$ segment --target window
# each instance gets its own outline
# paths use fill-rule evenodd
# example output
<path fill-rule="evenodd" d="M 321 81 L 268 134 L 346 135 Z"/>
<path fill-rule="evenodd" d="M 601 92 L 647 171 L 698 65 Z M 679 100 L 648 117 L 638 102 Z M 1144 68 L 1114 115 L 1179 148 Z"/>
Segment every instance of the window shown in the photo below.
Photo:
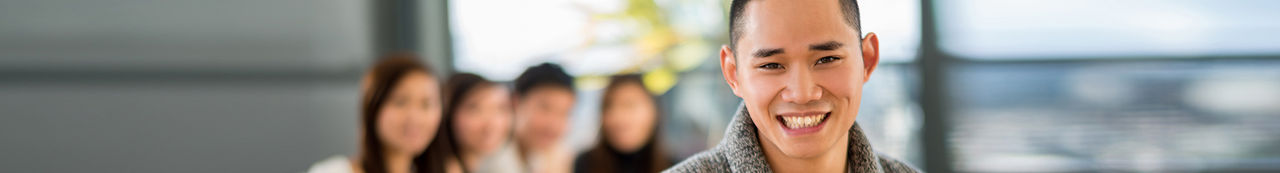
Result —
<path fill-rule="evenodd" d="M 1274 22 L 1280 15 L 1273 7 L 1280 6 L 1280 1 L 1252 0 L 1230 1 L 1203 1 L 1181 0 L 1157 1 L 1147 0 L 1131 1 L 1078 0 L 1021 1 L 1015 0 L 970 0 L 966 1 L 937 1 L 939 43 L 944 51 L 963 58 L 986 60 L 1008 60 L 1069 59 L 1111 57 L 1203 57 L 1210 56 L 1275 54 L 1280 53 L 1280 22 Z"/>
<path fill-rule="evenodd" d="M 1276 1 L 1032 1 L 973 0 L 969 1 L 938 1 L 937 6 L 938 45 L 947 57 L 956 57 L 967 61 L 952 61 L 944 75 L 949 82 L 945 89 L 948 104 L 946 138 L 954 169 L 959 172 L 1091 172 L 1095 171 L 1146 172 L 1239 172 L 1280 170 L 1280 128 L 1280 88 L 1280 41 L 1280 22 L 1274 22 L 1280 12 L 1270 8 L 1280 4 Z"/>

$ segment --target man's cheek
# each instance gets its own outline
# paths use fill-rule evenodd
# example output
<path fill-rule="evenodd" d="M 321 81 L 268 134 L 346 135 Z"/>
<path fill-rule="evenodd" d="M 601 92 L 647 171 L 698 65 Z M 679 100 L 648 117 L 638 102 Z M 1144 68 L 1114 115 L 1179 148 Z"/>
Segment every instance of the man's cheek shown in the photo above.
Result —
<path fill-rule="evenodd" d="M 777 95 L 784 86 L 784 83 L 780 81 L 777 81 L 766 78 L 759 78 L 750 82 L 749 87 L 748 94 L 752 96 L 748 99 L 756 100 L 762 104 L 766 104 Z"/>
<path fill-rule="evenodd" d="M 838 98 L 848 98 L 854 89 L 852 85 L 848 81 L 834 80 L 827 80 L 819 82 L 823 89 L 827 90 L 832 95 Z"/>
<path fill-rule="evenodd" d="M 841 98 L 848 98 L 860 88 L 859 84 L 863 83 L 862 80 L 860 71 L 854 70 L 856 68 L 850 68 L 846 67 L 846 68 L 833 69 L 828 71 L 825 71 L 814 77 L 821 79 L 827 79 L 825 80 L 817 80 L 818 85 L 822 86 L 822 88 L 829 91 L 834 96 Z"/>

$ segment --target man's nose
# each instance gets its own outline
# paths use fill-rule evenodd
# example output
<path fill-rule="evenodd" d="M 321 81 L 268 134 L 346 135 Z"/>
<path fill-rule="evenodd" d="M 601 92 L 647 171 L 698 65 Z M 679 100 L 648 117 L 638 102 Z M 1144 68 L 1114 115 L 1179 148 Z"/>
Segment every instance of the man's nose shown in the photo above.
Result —
<path fill-rule="evenodd" d="M 783 90 L 782 97 L 783 101 L 799 104 L 805 104 L 820 99 L 822 96 L 822 91 L 818 86 L 812 74 L 806 70 L 800 69 L 791 72 Z"/>

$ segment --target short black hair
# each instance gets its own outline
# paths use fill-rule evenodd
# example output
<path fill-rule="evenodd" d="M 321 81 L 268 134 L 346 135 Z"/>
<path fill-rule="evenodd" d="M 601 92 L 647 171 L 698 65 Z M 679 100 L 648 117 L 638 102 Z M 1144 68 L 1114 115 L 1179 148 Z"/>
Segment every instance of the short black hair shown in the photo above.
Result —
<path fill-rule="evenodd" d="M 741 37 L 742 33 L 741 27 L 742 23 L 743 12 L 747 6 L 745 5 L 752 0 L 732 0 L 730 8 L 730 20 L 729 24 L 730 36 L 730 49 L 736 51 L 736 44 Z M 849 25 L 857 31 L 860 32 L 862 31 L 860 27 L 859 10 L 856 0 L 838 0 L 841 7 L 841 11 L 846 22 Z M 858 36 L 861 40 L 861 32 Z"/>
<path fill-rule="evenodd" d="M 525 96 L 533 88 L 544 86 L 562 87 L 571 91 L 575 91 L 573 78 L 564 71 L 559 65 L 551 63 L 544 63 L 527 68 L 515 81 L 515 94 L 518 96 Z"/>

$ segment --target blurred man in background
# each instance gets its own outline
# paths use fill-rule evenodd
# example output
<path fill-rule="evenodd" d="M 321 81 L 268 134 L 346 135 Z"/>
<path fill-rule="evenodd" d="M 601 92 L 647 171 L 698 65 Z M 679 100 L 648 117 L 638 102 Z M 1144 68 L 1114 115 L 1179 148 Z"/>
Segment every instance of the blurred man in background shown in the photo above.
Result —
<path fill-rule="evenodd" d="M 552 172 L 557 173 L 571 171 L 573 153 L 561 145 L 570 114 L 575 102 L 575 92 L 573 78 L 566 73 L 558 64 L 544 63 L 529 68 L 518 77 L 515 82 L 515 92 L 516 107 L 515 130 L 518 154 L 523 165 L 521 169 L 525 172 L 542 173 Z"/>

